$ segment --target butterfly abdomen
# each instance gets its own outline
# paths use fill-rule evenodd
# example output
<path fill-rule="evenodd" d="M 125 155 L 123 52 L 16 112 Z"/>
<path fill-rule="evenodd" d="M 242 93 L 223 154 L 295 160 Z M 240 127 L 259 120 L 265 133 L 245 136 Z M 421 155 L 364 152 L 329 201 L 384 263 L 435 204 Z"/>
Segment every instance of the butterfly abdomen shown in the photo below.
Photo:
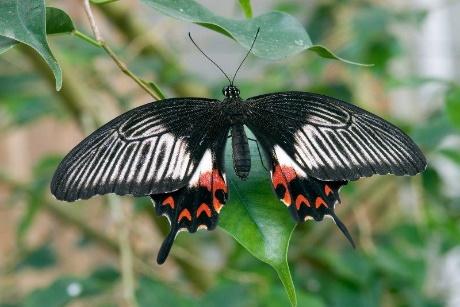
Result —
<path fill-rule="evenodd" d="M 235 173 L 239 178 L 244 179 L 248 177 L 250 170 L 251 166 L 251 162 L 250 151 L 247 137 L 243 125 L 237 124 L 232 126 L 231 134 L 232 136 L 233 162 Z"/>

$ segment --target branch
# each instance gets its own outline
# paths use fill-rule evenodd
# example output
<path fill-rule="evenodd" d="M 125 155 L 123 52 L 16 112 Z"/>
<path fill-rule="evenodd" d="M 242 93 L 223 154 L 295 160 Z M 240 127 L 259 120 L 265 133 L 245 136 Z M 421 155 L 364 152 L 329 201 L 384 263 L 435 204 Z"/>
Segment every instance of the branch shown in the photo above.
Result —
<path fill-rule="evenodd" d="M 186 97 L 198 95 L 204 97 L 209 96 L 209 92 L 207 88 L 184 73 L 182 68 L 179 63 L 175 58 L 173 53 L 167 50 L 158 44 L 157 40 L 150 37 L 155 34 L 150 31 L 146 37 L 145 33 L 151 26 L 144 23 L 132 13 L 131 7 L 122 0 L 110 5 L 99 5 L 95 7 L 105 16 L 108 22 L 116 28 L 128 43 L 134 38 L 143 36 L 148 41 L 139 53 L 143 56 L 154 57 L 160 61 L 163 65 L 156 71 L 159 79 L 169 79 L 172 70 L 176 76 L 178 75 L 187 77 L 179 82 L 169 82 L 168 86 L 172 88 L 176 95 Z"/>
<path fill-rule="evenodd" d="M 110 56 L 120 69 L 121 71 L 132 79 L 145 91 L 156 100 L 160 100 L 162 96 L 161 92 L 158 93 L 151 88 L 139 78 L 135 74 L 129 70 L 127 66 L 113 51 L 106 43 L 102 37 L 99 29 L 95 21 L 90 5 L 89 0 L 83 0 L 85 12 L 89 20 L 91 28 L 96 40 L 89 37 L 78 31 L 73 32 L 77 37 L 81 38 L 90 43 L 98 46 L 104 49 L 106 53 Z M 156 84 L 154 88 L 159 88 Z"/>

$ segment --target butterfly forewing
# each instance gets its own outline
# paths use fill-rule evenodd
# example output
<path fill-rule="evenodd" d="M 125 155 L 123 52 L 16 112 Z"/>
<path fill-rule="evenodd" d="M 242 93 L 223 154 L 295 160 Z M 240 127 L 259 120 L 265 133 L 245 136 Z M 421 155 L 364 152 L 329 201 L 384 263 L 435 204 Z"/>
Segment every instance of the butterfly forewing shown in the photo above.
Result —
<path fill-rule="evenodd" d="M 226 127 L 217 108 L 216 100 L 201 98 L 179 98 L 150 103 L 124 113 L 97 130 L 75 147 L 64 159 L 59 166 L 53 178 L 51 186 L 52 193 L 59 199 L 69 201 L 88 198 L 94 195 L 113 192 L 120 195 L 129 194 L 140 196 L 177 190 L 188 183 L 204 154 L 213 145 L 220 135 L 225 135 L 230 127 Z"/>
<path fill-rule="evenodd" d="M 246 100 L 247 108 L 247 124 L 254 133 L 258 139 L 268 139 L 270 144 L 278 145 L 309 175 L 315 178 L 325 180 L 352 180 L 377 174 L 414 175 L 426 168 L 426 161 L 420 150 L 407 135 L 398 128 L 377 116 L 355 106 L 333 98 L 317 94 L 298 92 L 284 92 L 258 96 Z"/>

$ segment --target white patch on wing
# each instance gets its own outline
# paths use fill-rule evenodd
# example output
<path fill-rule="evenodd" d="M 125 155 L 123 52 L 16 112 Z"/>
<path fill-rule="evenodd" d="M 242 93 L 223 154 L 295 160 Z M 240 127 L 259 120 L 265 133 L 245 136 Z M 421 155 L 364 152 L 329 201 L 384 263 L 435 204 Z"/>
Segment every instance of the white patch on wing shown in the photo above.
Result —
<path fill-rule="evenodd" d="M 206 225 L 202 224 L 201 224 L 196 228 L 199 230 L 208 230 L 208 227 Z"/>
<path fill-rule="evenodd" d="M 155 156 L 154 164 L 156 169 L 156 182 L 160 182 L 163 178 L 163 174 L 169 164 L 169 158 L 172 148 L 174 145 L 176 140 L 173 135 L 168 133 L 161 136 L 158 145 L 159 149 Z M 159 155 L 162 155 L 161 165 L 158 165 Z"/>
<path fill-rule="evenodd" d="M 295 161 L 290 158 L 287 154 L 279 145 L 275 145 L 274 148 L 275 155 L 280 165 L 284 166 L 288 166 L 294 168 L 295 172 L 300 176 L 303 177 L 307 177 L 307 175 L 298 165 Z"/>
<path fill-rule="evenodd" d="M 200 176 L 202 173 L 212 171 L 213 162 L 212 159 L 212 153 L 210 149 L 207 149 L 204 154 L 199 164 L 189 182 L 189 186 L 196 186 L 198 185 Z"/>

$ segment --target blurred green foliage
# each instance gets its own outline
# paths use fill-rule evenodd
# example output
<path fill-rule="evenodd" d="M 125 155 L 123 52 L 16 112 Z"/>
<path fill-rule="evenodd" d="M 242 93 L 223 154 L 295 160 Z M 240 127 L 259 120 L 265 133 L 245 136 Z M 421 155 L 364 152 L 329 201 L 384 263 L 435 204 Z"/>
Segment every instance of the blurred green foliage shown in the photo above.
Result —
<path fill-rule="evenodd" d="M 423 77 L 395 75 L 391 67 L 393 61 L 405 59 L 410 52 L 394 30 L 394 26 L 417 29 L 424 21 L 426 11 L 398 11 L 377 1 L 345 0 L 340 1 L 317 1 L 306 10 L 303 2 L 280 2 L 273 8 L 297 15 L 315 42 L 330 46 L 341 56 L 376 65 L 372 68 L 360 68 L 307 55 L 297 56 L 284 61 L 265 64 L 262 72 L 250 80 L 238 80 L 240 88 L 246 97 L 266 92 L 294 89 L 317 92 L 355 102 L 367 108 L 376 107 L 359 100 L 366 84 L 356 83 L 371 79 L 368 85 L 380 84 L 382 91 L 401 88 L 416 90 L 428 84 L 442 84 L 445 89 L 438 94 L 444 104 L 434 105 L 419 122 L 397 121 L 423 149 L 429 160 L 428 169 L 416 178 L 380 177 L 349 184 L 342 191 L 343 204 L 338 208 L 338 213 L 350 227 L 358 242 L 358 250 L 352 250 L 331 221 L 304 224 L 297 227 L 292 236 L 288 258 L 300 306 L 442 306 L 446 300 L 441 290 L 432 289 L 437 282 L 432 272 L 460 242 L 460 198 L 448 191 L 449 181 L 438 161 L 448 161 L 453 168 L 460 171 L 459 148 L 445 143 L 449 138 L 458 137 L 460 125 L 460 87 L 455 83 Z M 15 229 L 17 246 L 12 258 L 0 264 L 0 306 L 62 306 L 75 303 L 91 306 L 111 306 L 120 304 L 120 290 L 123 286 L 121 267 L 113 268 L 109 259 L 105 268 L 96 263 L 91 272 L 76 275 L 60 270 L 55 280 L 24 293 L 4 280 L 19 278 L 31 270 L 33 275 L 52 270 L 65 262 L 57 245 L 47 238 L 38 245 L 31 245 L 27 239 L 41 214 L 51 216 L 65 225 L 78 229 L 80 241 L 75 243 L 78 249 L 89 252 L 88 245 L 98 247 L 118 256 L 116 241 L 102 228 L 93 228 L 85 224 L 84 219 L 63 213 L 49 195 L 48 186 L 52 173 L 60 159 L 50 152 L 39 160 L 28 182 L 16 182 L 13 173 L 0 172 L 0 184 L 8 187 L 7 203 L 1 205 L 10 208 L 24 204 Z M 217 231 L 211 234 L 181 235 L 175 244 L 188 252 L 186 256 L 173 252 L 173 268 L 181 272 L 172 282 L 150 272 L 157 270 L 150 255 L 135 255 L 149 265 L 135 268 L 136 299 L 139 306 L 287 306 L 289 301 L 275 271 L 253 257 L 242 247 Z M 68 99 L 72 96 L 64 81 L 63 93 L 56 93 L 46 86 L 47 71 L 16 64 L 27 58 L 32 63 L 37 60 L 21 48 L 0 57 L 0 133 L 7 134 L 18 129 L 33 129 L 41 119 L 50 118 L 79 125 L 95 111 L 84 105 L 77 106 L 83 115 L 78 117 Z M 73 74 L 68 84 L 76 81 L 78 90 L 87 92 L 85 97 L 102 93 L 110 96 L 119 110 L 126 110 L 137 93 L 130 91 L 119 94 L 93 63 L 105 55 L 73 37 L 55 37 L 52 48 L 58 52 L 64 74 Z M 147 75 L 150 70 L 155 72 L 155 81 L 170 95 L 198 95 L 195 81 L 201 77 L 183 71 L 173 56 L 165 57 L 161 51 L 169 46 L 155 46 L 156 41 L 147 46 L 128 64 L 138 75 Z M 128 44 L 135 39 L 129 21 L 137 19 L 136 12 L 124 15 L 124 22 L 117 21 L 117 11 L 110 8 L 123 2 L 100 6 L 100 12 L 112 26 L 112 30 Z M 244 187 L 243 198 L 250 199 L 265 181 L 267 190 L 258 201 L 275 198 L 268 190 L 269 184 L 263 171 L 256 171 Z M 144 198 L 136 201 L 135 221 L 147 216 L 154 221 L 154 228 L 164 229 L 164 221 L 151 216 L 151 205 Z M 223 264 L 210 269 L 206 265 L 206 249 L 219 247 Z M 204 91 L 220 97 L 222 81 L 205 85 Z M 245 201 L 234 199 L 228 212 L 238 210 Z M 120 45 L 114 50 L 127 58 L 131 53 Z M 247 16 L 250 1 L 240 1 Z M 409 192 L 411 203 L 405 204 L 408 198 L 398 196 Z M 253 149 L 255 165 L 259 164 L 257 154 Z M 201 266 L 192 264 L 197 259 L 203 261 Z M 206 276 L 210 276 L 211 282 L 204 282 Z M 250 59 L 248 66 L 258 63 Z M 240 192 L 231 191 L 231 198 Z M 285 250 L 276 251 L 285 256 Z M 392 121 L 391 114 L 384 115 Z"/>

